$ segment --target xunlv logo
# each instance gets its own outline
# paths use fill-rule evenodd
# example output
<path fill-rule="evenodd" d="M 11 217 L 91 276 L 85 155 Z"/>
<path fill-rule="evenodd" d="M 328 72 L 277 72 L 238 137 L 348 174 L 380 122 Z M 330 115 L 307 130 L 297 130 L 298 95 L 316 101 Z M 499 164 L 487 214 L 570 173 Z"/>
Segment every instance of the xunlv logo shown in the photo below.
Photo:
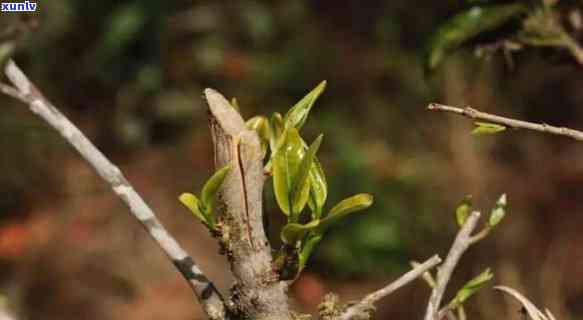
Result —
<path fill-rule="evenodd" d="M 1 3 L 1 11 L 4 12 L 32 12 L 36 11 L 37 7 L 37 3 L 26 1 L 24 2 L 14 2 L 16 3 L 5 2 Z"/>

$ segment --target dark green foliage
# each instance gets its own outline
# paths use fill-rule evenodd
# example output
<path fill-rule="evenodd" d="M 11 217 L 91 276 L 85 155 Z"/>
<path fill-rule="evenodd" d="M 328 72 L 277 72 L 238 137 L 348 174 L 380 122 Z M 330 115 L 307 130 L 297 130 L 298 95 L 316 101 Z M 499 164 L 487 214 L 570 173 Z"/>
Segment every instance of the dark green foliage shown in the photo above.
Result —
<path fill-rule="evenodd" d="M 528 10 L 527 6 L 521 3 L 513 3 L 513 4 L 482 6 L 475 6 L 456 15 L 440 26 L 430 41 L 430 45 L 425 62 L 427 70 L 432 70 L 438 67 L 446 57 L 450 53 L 473 38 L 485 32 L 491 31 L 502 26 L 511 19 L 524 13 Z"/>

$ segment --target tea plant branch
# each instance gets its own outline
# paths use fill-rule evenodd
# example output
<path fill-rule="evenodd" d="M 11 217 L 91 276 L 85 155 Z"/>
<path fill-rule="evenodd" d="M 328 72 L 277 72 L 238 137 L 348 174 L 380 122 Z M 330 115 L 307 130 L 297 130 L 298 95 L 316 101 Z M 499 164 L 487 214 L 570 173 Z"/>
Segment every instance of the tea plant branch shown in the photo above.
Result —
<path fill-rule="evenodd" d="M 368 295 L 357 303 L 348 307 L 341 315 L 336 318 L 338 320 L 362 319 L 362 315 L 367 315 L 377 301 L 387 296 L 421 276 L 426 272 L 440 263 L 441 263 L 441 258 L 437 255 L 435 255 L 423 263 L 416 266 L 411 270 L 396 280 L 385 287 Z"/>
<path fill-rule="evenodd" d="M 236 282 L 232 289 L 231 300 L 243 318 L 259 320 L 273 319 L 284 320 L 291 318 L 287 297 L 287 283 L 279 280 L 273 268 L 271 249 L 263 226 L 262 197 L 265 178 L 264 173 L 263 154 L 259 138 L 255 132 L 248 129 L 242 117 L 221 94 L 212 89 L 206 89 L 204 93 L 209 109 L 209 121 L 214 148 L 214 162 L 217 169 L 229 165 L 231 169 L 219 189 L 217 202 L 220 225 L 219 232 L 222 243 L 227 253 Z"/>
<path fill-rule="evenodd" d="M 446 313 L 440 311 L 440 306 L 448 283 L 454 270 L 462 256 L 469 247 L 479 239 L 471 235 L 476 227 L 480 217 L 480 212 L 474 210 L 468 217 L 458 233 L 450 250 L 443 264 L 438 269 L 436 283 L 432 291 L 427 307 L 424 320 L 437 320 L 442 318 Z"/>
<path fill-rule="evenodd" d="M 460 108 L 436 103 L 432 103 L 428 105 L 427 109 L 431 111 L 437 111 L 448 112 L 464 116 L 473 119 L 492 123 L 515 129 L 525 129 L 562 136 L 568 137 L 578 141 L 583 141 L 583 131 L 580 131 L 564 127 L 558 127 L 549 125 L 545 123 L 534 123 L 500 116 L 479 111 L 470 107 Z"/>
<path fill-rule="evenodd" d="M 193 260 L 168 232 L 157 218 L 155 214 L 124 176 L 118 167 L 112 163 L 90 142 L 88 138 L 51 103 L 44 96 L 13 61 L 9 59 L 4 70 L 6 75 L 15 87 L 5 84 L 0 84 L 0 91 L 19 100 L 28 105 L 31 111 L 42 119 L 74 147 L 85 160 L 89 163 L 102 179 L 106 181 L 129 208 L 131 213 L 144 227 L 159 246 L 172 261 L 175 266 L 188 282 L 209 318 L 213 320 L 225 319 L 227 315 L 225 304 L 223 299 L 211 281 L 206 277 Z"/>

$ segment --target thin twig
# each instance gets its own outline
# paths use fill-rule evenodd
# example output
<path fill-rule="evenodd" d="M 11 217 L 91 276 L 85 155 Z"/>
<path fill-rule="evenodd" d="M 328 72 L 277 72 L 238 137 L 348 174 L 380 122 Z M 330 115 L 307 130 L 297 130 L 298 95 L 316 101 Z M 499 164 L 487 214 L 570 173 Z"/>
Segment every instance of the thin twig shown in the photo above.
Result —
<path fill-rule="evenodd" d="M 24 95 L 18 90 L 9 85 L 2 83 L 0 83 L 0 92 L 1 92 L 9 96 L 19 100 L 23 102 L 28 103 L 28 97 Z"/>
<path fill-rule="evenodd" d="M 435 255 L 423 263 L 415 266 L 414 268 L 396 280 L 385 287 L 366 296 L 359 302 L 347 308 L 337 319 L 340 320 L 348 320 L 358 318 L 362 318 L 358 315 L 369 312 L 377 301 L 385 297 L 421 276 L 426 272 L 440 263 L 441 263 L 441 258 L 437 255 Z"/>
<path fill-rule="evenodd" d="M 436 103 L 432 103 L 428 105 L 427 109 L 433 111 L 438 111 L 449 112 L 464 116 L 475 120 L 479 120 L 501 125 L 515 129 L 526 129 L 546 133 L 568 137 L 578 141 L 583 141 L 583 132 L 569 128 L 552 126 L 544 123 L 535 123 L 499 116 L 479 111 L 470 107 L 460 108 Z"/>
<path fill-rule="evenodd" d="M 474 235 L 470 238 L 470 244 L 473 244 L 478 242 L 484 239 L 489 235 L 492 230 L 493 229 L 489 226 L 486 226 L 479 232 Z"/>
<path fill-rule="evenodd" d="M 566 49 L 567 49 L 580 66 L 583 66 L 583 49 L 575 39 L 569 35 L 570 34 L 565 33 L 565 41 L 564 39 Z"/>
<path fill-rule="evenodd" d="M 205 276 L 192 259 L 163 226 L 157 218 L 152 210 L 126 179 L 118 167 L 109 161 L 88 139 L 83 133 L 60 112 L 54 105 L 49 102 L 12 60 L 6 64 L 5 73 L 16 88 L 5 85 L 0 86 L 1 91 L 29 105 L 30 110 L 44 120 L 64 137 L 113 189 L 118 196 L 126 203 L 134 217 L 137 218 L 151 236 L 171 260 L 190 285 L 209 318 L 214 320 L 225 319 L 228 315 L 223 299 L 211 281 Z"/>
<path fill-rule="evenodd" d="M 450 250 L 443 264 L 438 269 L 436 284 L 432 291 L 426 311 L 424 320 L 435 320 L 440 319 L 442 315 L 439 312 L 441 303 L 445 290 L 453 272 L 461 257 L 473 242 L 472 233 L 476 227 L 480 217 L 480 212 L 474 210 L 468 218 L 458 233 Z"/>

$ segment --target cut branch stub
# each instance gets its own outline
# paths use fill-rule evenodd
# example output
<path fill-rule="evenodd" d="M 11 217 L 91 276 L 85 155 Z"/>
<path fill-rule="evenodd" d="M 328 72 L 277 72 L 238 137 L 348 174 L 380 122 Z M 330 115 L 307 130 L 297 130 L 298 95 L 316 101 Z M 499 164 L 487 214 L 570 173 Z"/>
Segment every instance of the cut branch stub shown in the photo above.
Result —
<path fill-rule="evenodd" d="M 209 107 L 209 121 L 214 147 L 215 168 L 221 168 L 229 164 L 232 168 L 220 188 L 217 201 L 217 215 L 222 224 L 222 240 L 228 252 L 231 268 L 236 281 L 232 294 L 232 298 L 238 312 L 251 319 L 290 319 L 285 282 L 278 282 L 272 267 L 272 256 L 263 225 L 262 210 L 262 194 L 264 182 L 263 163 L 263 156 L 259 139 L 255 132 L 247 128 L 243 119 L 222 95 L 213 89 L 206 89 L 204 93 Z"/>

